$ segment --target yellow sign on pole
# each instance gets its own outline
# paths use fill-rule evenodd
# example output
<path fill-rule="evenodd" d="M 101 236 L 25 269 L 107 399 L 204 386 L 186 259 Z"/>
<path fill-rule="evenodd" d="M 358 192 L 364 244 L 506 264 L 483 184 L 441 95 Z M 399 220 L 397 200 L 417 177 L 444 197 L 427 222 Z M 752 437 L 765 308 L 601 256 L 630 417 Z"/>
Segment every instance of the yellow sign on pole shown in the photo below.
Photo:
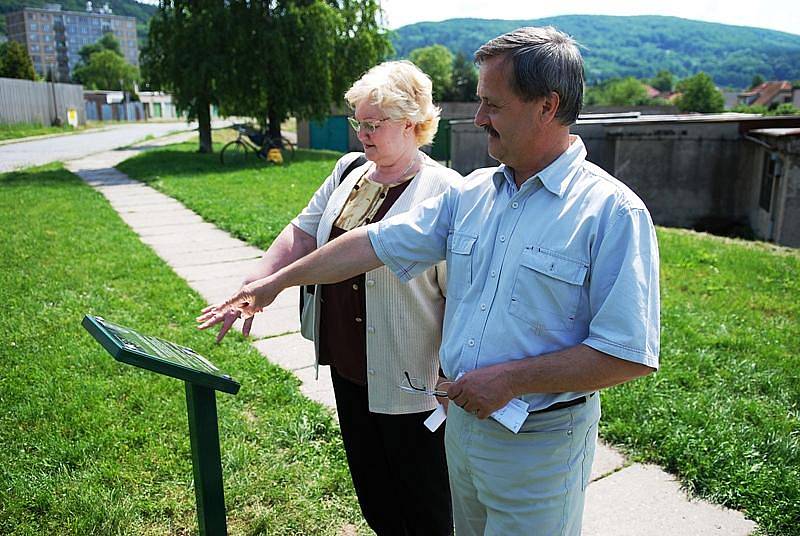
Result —
<path fill-rule="evenodd" d="M 74 128 L 78 128 L 78 114 L 76 108 L 67 108 L 67 120 L 68 124 Z"/>

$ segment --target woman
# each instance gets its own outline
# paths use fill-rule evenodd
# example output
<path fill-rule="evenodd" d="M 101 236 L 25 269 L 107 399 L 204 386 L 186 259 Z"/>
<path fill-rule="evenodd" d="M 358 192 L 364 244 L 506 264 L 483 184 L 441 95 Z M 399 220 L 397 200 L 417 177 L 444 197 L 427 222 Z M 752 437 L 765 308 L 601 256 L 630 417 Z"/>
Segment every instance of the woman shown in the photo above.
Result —
<path fill-rule="evenodd" d="M 443 426 L 432 434 L 422 423 L 436 404 L 434 398 L 401 390 L 410 380 L 416 388 L 434 388 L 439 372 L 438 355 L 444 310 L 444 264 L 432 268 L 408 284 L 402 284 L 385 266 L 342 283 L 318 286 L 315 290 L 312 328 L 318 364 L 330 365 L 342 436 L 354 485 L 365 520 L 378 535 L 409 534 L 443 535 L 452 533 L 452 515 L 443 442 Z M 265 277 L 351 229 L 410 209 L 425 199 L 442 193 L 459 175 L 428 158 L 418 147 L 431 143 L 439 123 L 439 110 L 433 105 L 430 79 L 410 62 L 386 62 L 371 69 L 346 92 L 345 97 L 355 114 L 350 121 L 364 147 L 365 164 L 353 166 L 360 153 L 348 153 L 337 162 L 334 170 L 301 213 L 284 229 L 265 255 L 258 271 L 246 279 L 245 284 Z M 220 334 L 234 321 L 228 314 Z M 210 307 L 200 321 L 208 320 Z"/>

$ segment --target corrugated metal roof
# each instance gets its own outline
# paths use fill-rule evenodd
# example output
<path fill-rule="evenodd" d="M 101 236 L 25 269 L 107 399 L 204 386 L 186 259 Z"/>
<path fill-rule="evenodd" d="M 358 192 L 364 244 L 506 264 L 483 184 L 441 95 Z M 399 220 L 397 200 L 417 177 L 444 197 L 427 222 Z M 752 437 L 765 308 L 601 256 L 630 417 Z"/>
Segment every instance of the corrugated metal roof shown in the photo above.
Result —
<path fill-rule="evenodd" d="M 750 131 L 751 134 L 759 134 L 772 137 L 800 136 L 800 128 L 767 128 L 763 129 L 755 129 Z"/>
<path fill-rule="evenodd" d="M 646 115 L 636 112 L 625 114 L 581 114 L 578 119 L 577 124 L 594 124 L 601 123 L 605 124 L 616 123 L 638 124 L 643 123 L 674 122 L 739 122 L 744 120 L 761 119 L 764 117 L 759 114 L 751 114 L 730 112 L 715 114 L 682 114 L 660 115 Z"/>

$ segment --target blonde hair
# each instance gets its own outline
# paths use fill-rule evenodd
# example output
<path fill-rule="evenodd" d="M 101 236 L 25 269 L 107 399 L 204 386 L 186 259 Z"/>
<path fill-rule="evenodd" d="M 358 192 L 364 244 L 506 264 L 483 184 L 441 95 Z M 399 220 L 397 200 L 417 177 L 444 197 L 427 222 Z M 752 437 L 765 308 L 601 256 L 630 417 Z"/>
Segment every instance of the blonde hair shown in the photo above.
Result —
<path fill-rule="evenodd" d="M 438 128 L 440 116 L 440 108 L 432 104 L 432 83 L 429 77 L 411 62 L 403 60 L 384 62 L 368 70 L 345 94 L 345 98 L 352 109 L 356 108 L 357 104 L 366 100 L 370 104 L 378 106 L 389 117 L 395 120 L 407 119 L 414 123 L 416 140 L 418 147 L 431 143 Z"/>

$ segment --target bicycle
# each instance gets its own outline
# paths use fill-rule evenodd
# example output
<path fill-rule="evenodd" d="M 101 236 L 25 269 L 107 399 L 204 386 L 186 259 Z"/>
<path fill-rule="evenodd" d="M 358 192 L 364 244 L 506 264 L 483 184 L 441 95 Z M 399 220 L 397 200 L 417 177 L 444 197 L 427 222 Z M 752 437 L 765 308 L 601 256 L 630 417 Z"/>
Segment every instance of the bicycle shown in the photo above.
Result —
<path fill-rule="evenodd" d="M 226 144 L 220 152 L 220 160 L 223 165 L 232 165 L 241 164 L 247 161 L 249 153 L 253 152 L 257 158 L 271 163 L 280 164 L 293 161 L 295 151 L 295 144 L 283 136 L 279 138 L 270 138 L 264 133 L 247 124 L 235 124 L 230 127 L 238 132 L 236 139 Z"/>

